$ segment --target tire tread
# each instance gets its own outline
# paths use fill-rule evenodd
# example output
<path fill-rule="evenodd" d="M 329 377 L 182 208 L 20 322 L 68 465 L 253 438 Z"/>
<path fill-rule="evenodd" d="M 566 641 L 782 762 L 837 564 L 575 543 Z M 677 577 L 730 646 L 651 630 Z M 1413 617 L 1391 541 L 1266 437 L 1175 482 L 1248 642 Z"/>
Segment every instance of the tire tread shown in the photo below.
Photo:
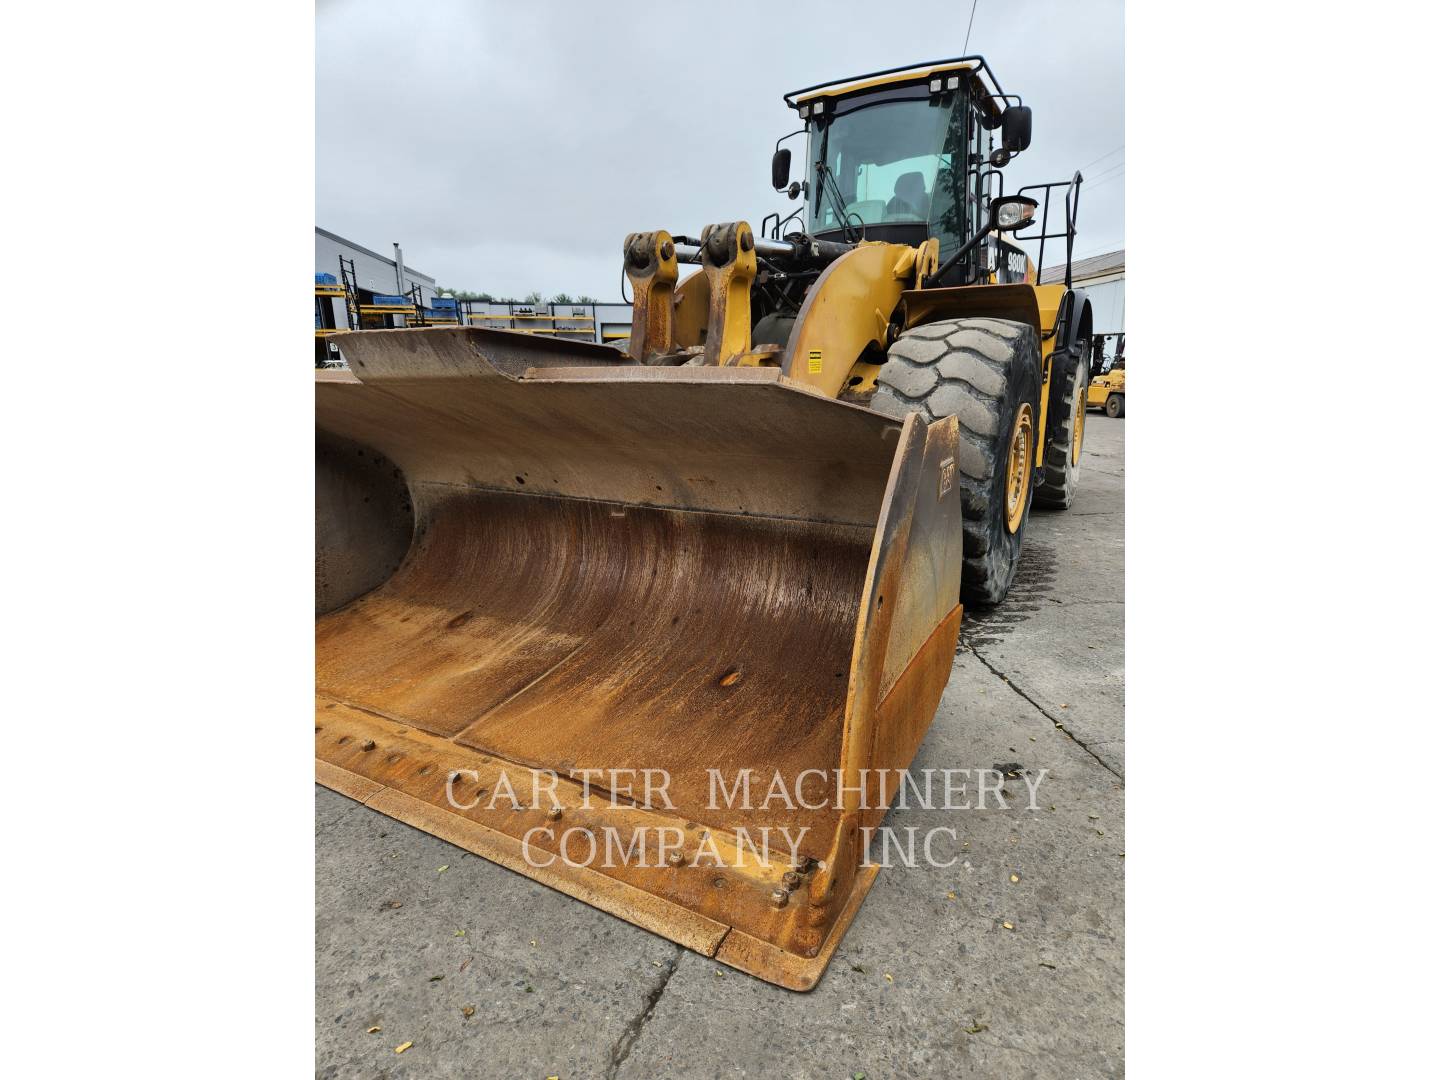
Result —
<path fill-rule="evenodd" d="M 931 422 L 944 415 L 955 415 L 959 424 L 956 487 L 961 499 L 964 559 L 961 594 L 963 602 L 985 605 L 997 604 L 1007 591 L 1018 560 L 1018 543 L 996 550 L 991 502 L 998 469 L 1002 468 L 1001 449 L 1008 439 L 1007 398 L 1018 393 L 1013 384 L 1033 371 L 1034 392 L 1038 395 L 1038 340 L 1029 324 L 989 318 L 962 318 L 934 321 L 906 332 L 891 346 L 870 405 L 873 410 L 899 418 L 914 410 Z M 905 393 L 896 383 L 910 387 L 915 369 L 935 371 L 936 382 L 919 397 Z M 1028 357 L 1032 369 L 1018 370 Z"/>

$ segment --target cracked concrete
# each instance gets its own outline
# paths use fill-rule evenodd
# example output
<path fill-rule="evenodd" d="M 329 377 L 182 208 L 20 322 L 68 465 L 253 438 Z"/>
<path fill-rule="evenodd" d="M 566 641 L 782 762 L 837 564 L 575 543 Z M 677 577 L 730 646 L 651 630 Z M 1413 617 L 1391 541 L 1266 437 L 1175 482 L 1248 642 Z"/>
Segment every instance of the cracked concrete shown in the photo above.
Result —
<path fill-rule="evenodd" d="M 646 998 L 645 1009 L 628 1024 L 612 1050 L 610 1063 L 606 1073 L 607 1080 L 613 1080 L 629 1055 L 644 1025 L 650 1018 L 658 1002 L 676 971 L 683 948 L 676 946 L 675 954 L 665 965 L 660 975 Z"/>
<path fill-rule="evenodd" d="M 953 866 L 884 869 L 819 987 L 803 996 L 759 982 L 326 791 L 317 788 L 317 1075 L 325 1077 L 792 1077 L 974 1075 L 1000 1077 L 1103 1077 L 1123 1075 L 1123 421 L 1091 414 L 1080 494 L 1071 512 L 1033 513 L 1021 579 L 1007 604 L 990 613 L 969 613 L 950 684 L 913 768 L 982 768 L 1013 760 L 1041 779 L 1035 811 L 1028 809 L 1025 783 L 1011 780 L 1007 810 L 892 810 L 885 823 L 892 830 L 954 828 Z"/>
<path fill-rule="evenodd" d="M 1103 757 L 1095 752 L 1094 748 L 1065 728 L 1062 720 L 1052 714 L 1001 671 L 988 662 L 978 649 L 971 648 L 971 652 L 982 662 L 991 673 L 997 676 L 1017 694 L 1054 724 L 1057 730 L 1064 734 L 1093 757 L 1105 768 L 1117 776 L 1123 778 L 1122 774 Z"/>

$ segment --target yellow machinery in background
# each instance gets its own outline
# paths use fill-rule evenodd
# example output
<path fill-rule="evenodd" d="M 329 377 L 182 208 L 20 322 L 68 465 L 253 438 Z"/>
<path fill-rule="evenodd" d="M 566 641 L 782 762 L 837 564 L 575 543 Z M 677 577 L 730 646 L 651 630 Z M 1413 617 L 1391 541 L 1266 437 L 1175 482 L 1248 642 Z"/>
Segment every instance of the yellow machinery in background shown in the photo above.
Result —
<path fill-rule="evenodd" d="M 1030 143 L 1031 111 L 1002 90 L 982 57 L 960 57 L 809 87 L 786 96 L 807 141 L 802 179 L 790 180 L 791 151 L 776 144 L 773 186 L 802 201 L 791 217 L 711 224 L 694 237 L 658 229 L 633 233 L 622 244 L 634 315 L 627 350 L 470 326 L 335 334 L 350 370 L 317 372 L 316 777 L 334 790 L 723 962 L 794 990 L 813 987 L 878 872 L 863 855 L 934 715 L 951 669 L 964 604 L 1000 603 L 1016 571 L 1032 501 L 1062 509 L 1073 501 L 1081 449 L 1091 307 L 1068 275 L 1081 177 L 1003 194 L 1002 169 Z M 1066 283 L 1038 286 L 1037 265 L 1003 235 L 1038 226 L 1037 239 L 1064 241 Z M 596 862 L 612 843 L 635 858 Z"/>
<path fill-rule="evenodd" d="M 1125 335 L 1121 334 L 1096 335 L 1096 347 L 1092 353 L 1090 382 L 1087 397 L 1087 408 L 1102 408 L 1111 419 L 1125 416 Z M 1104 338 L 1116 337 L 1115 353 L 1112 359 L 1104 356 Z"/>

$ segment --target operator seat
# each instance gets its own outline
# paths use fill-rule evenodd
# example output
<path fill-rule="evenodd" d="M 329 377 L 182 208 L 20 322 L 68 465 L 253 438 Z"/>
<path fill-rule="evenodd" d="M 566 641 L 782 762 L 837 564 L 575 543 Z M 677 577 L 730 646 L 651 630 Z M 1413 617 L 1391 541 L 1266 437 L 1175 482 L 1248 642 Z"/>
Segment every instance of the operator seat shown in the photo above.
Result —
<path fill-rule="evenodd" d="M 886 216 L 891 217 L 898 214 L 913 214 L 921 220 L 927 220 L 930 207 L 930 197 L 926 190 L 923 174 L 919 170 L 902 174 L 897 178 L 893 195 L 886 205 Z"/>

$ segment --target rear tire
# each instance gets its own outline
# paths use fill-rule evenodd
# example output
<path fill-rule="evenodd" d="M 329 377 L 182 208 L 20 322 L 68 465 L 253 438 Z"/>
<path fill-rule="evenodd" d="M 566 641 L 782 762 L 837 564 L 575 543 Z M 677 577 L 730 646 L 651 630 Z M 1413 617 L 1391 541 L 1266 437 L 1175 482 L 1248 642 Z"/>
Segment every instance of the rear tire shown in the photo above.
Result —
<path fill-rule="evenodd" d="M 1026 323 L 987 318 L 938 320 L 906 331 L 890 347 L 870 408 L 898 419 L 915 410 L 929 422 L 953 414 L 959 423 L 956 482 L 961 496 L 964 552 L 960 597 L 964 603 L 987 606 L 1003 601 L 1017 569 L 1034 489 L 1031 483 L 1039 432 L 1040 353 L 1036 332 Z M 1029 447 L 1016 458 L 1020 486 L 1016 497 L 1008 467 L 1023 410 L 1028 407 Z"/>
<path fill-rule="evenodd" d="M 1105 406 L 1105 411 L 1107 416 L 1113 418 L 1123 417 L 1124 413 L 1124 400 L 1122 395 L 1113 393 L 1108 396 Z"/>
<path fill-rule="evenodd" d="M 1089 376 L 1088 366 L 1081 357 L 1067 380 L 1062 393 L 1051 398 L 1051 408 L 1062 411 L 1066 418 L 1056 429 L 1056 438 L 1046 447 L 1044 477 L 1035 494 L 1036 505 L 1051 509 L 1068 509 L 1073 502 L 1078 485 L 1079 461 L 1083 447 L 1084 426 Z"/>

